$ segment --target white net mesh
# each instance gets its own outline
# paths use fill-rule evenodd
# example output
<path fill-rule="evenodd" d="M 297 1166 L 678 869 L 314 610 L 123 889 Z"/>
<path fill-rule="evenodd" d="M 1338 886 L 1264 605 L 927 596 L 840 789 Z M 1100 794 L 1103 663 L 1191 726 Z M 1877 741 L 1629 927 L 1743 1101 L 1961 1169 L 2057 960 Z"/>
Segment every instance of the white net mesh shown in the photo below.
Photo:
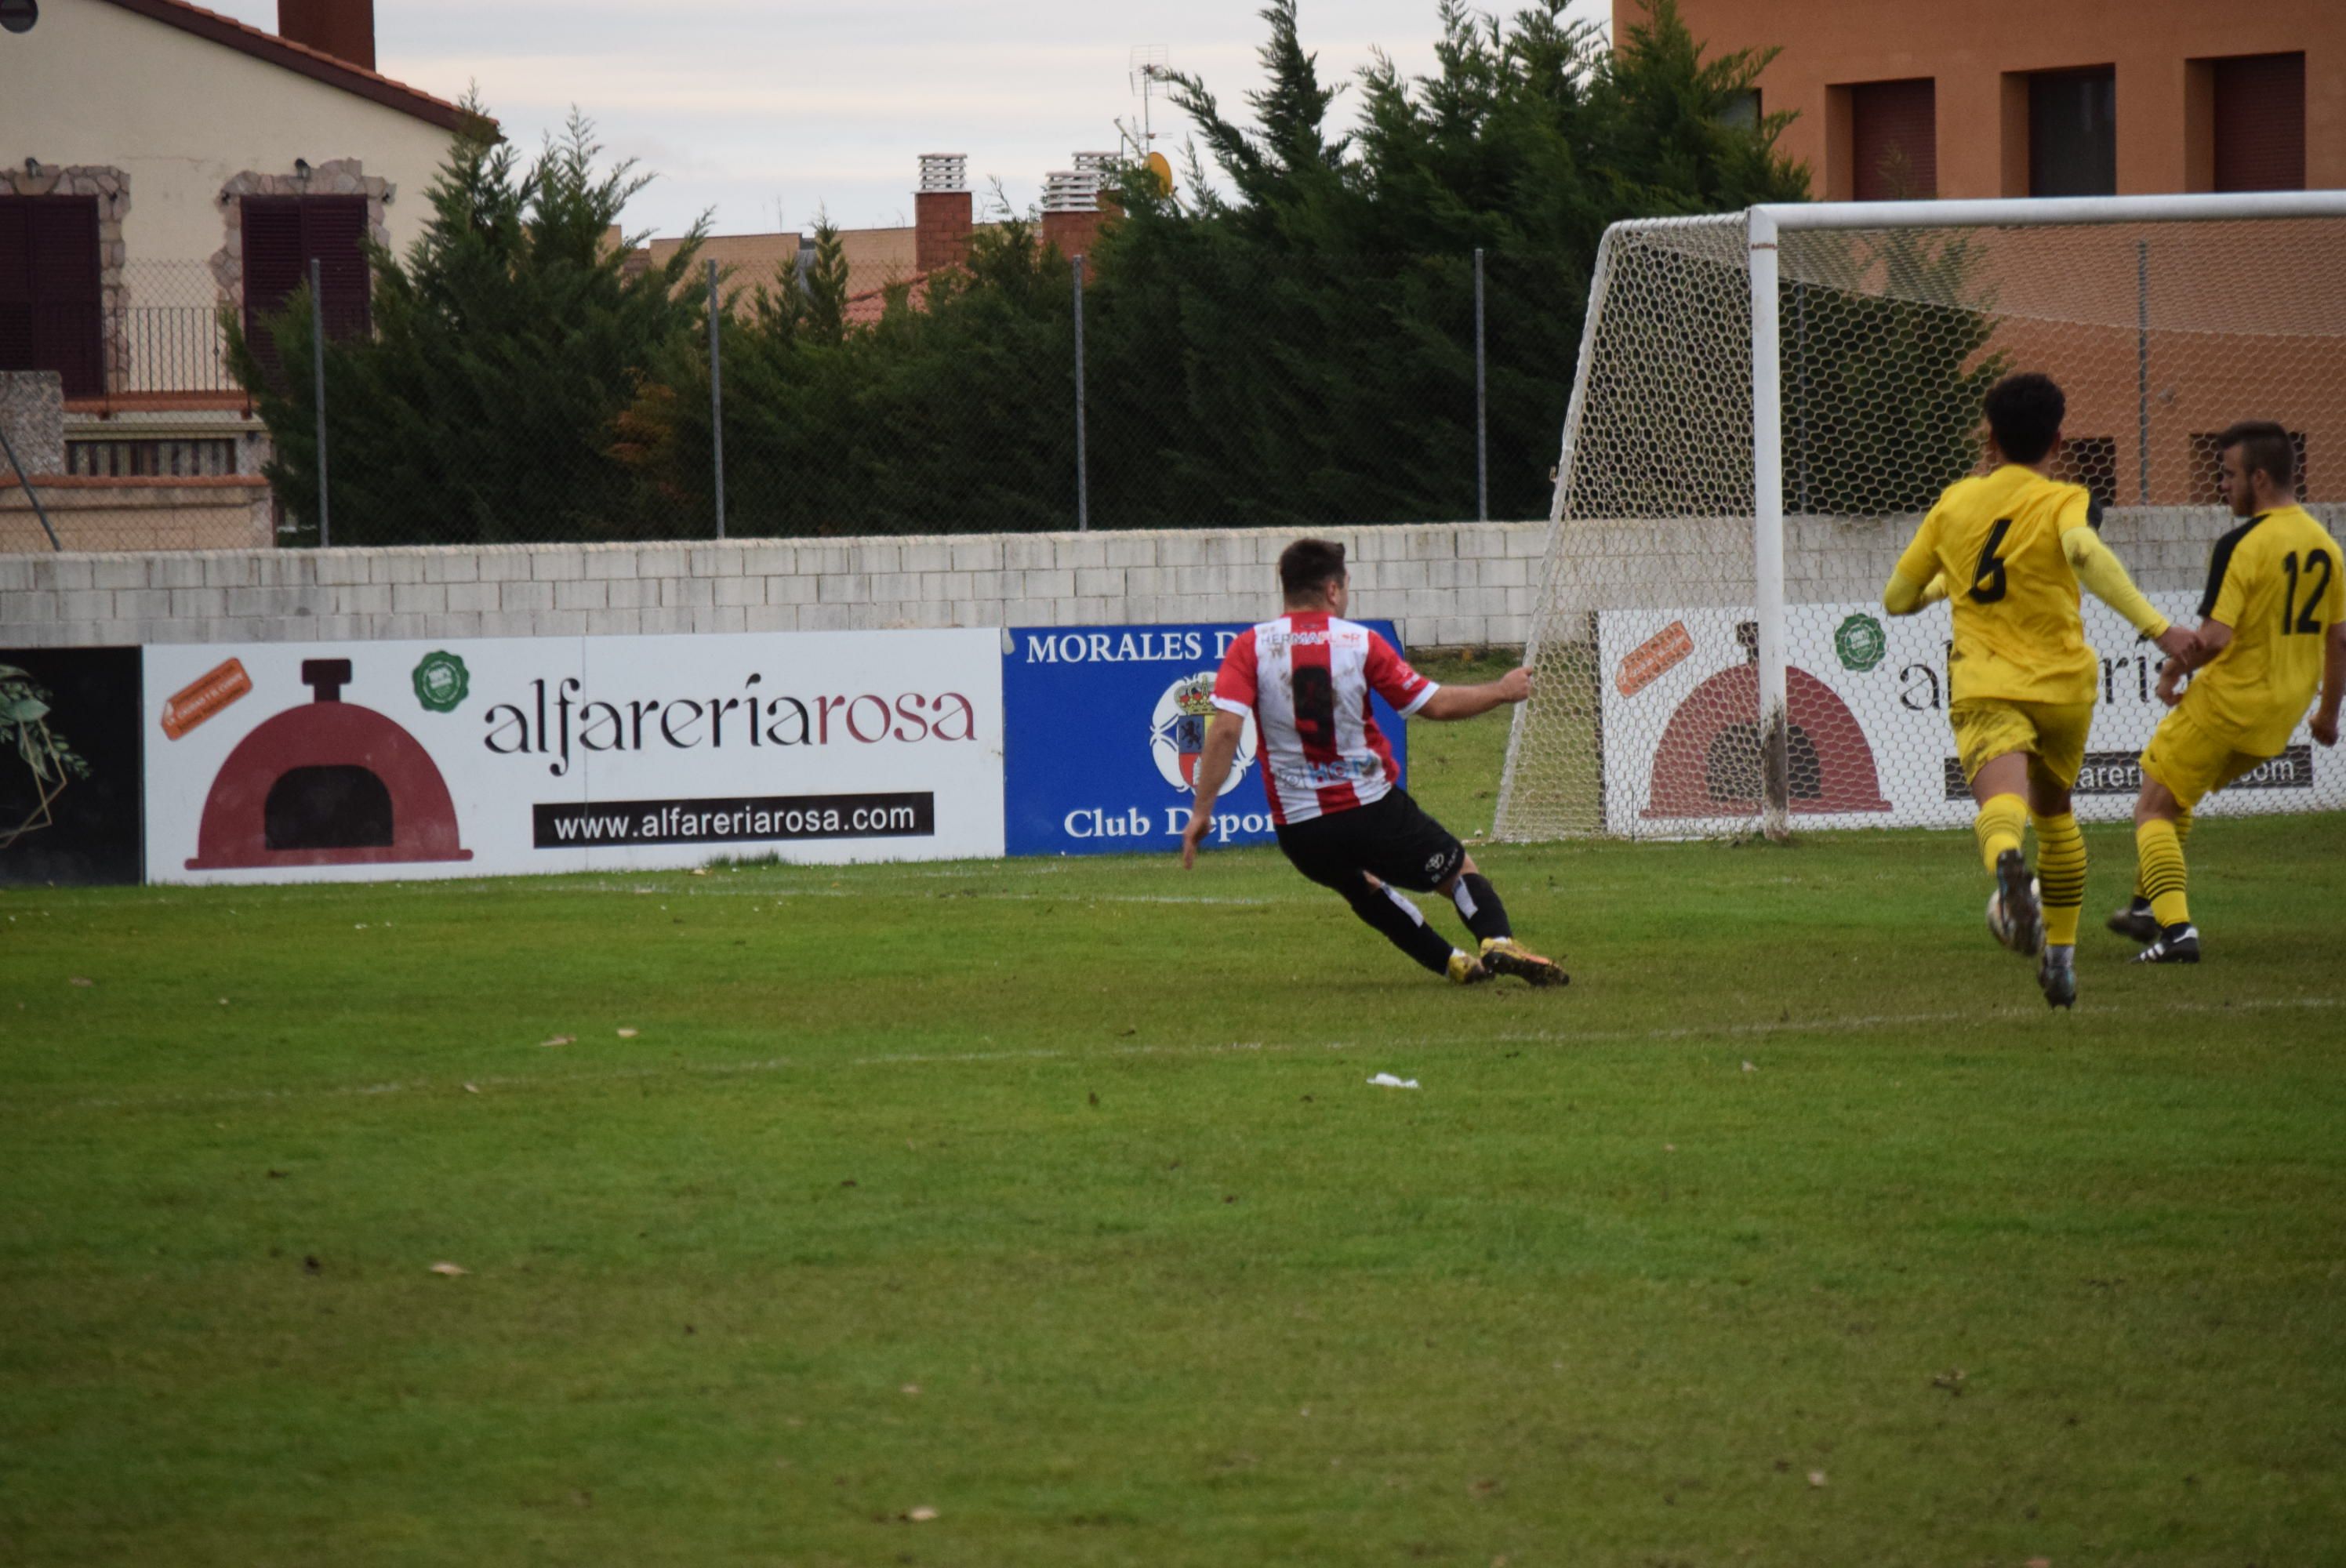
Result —
<path fill-rule="evenodd" d="M 2281 219 L 1784 232 L 1780 237 L 1780 339 L 1790 827 L 1957 825 L 1972 815 L 1947 729 L 1946 606 L 1894 621 L 1880 612 L 1879 591 L 1922 515 L 1943 487 L 1978 466 L 1984 390 L 2016 369 L 2048 372 L 2068 394 L 2063 476 L 2088 485 L 2102 506 L 2104 536 L 2163 613 L 2193 625 L 2210 545 L 2233 524 L 2217 492 L 2214 434 L 2241 418 L 2275 419 L 2297 437 L 2308 507 L 2337 533 L 2346 504 L 2346 219 Z M 1531 635 L 1536 695 L 1517 714 L 1494 832 L 1501 838 L 1731 836 L 1760 827 L 1763 780 L 1754 586 L 1751 342 L 1747 219 L 1737 215 L 1617 226 L 1601 258 Z M 2157 724 L 2156 652 L 2088 595 L 2084 616 L 2104 675 L 2077 809 L 2089 820 L 2126 816 L 2138 782 L 2134 761 Z M 2346 757 L 2312 748 L 2301 728 L 2282 758 L 2207 802 L 2209 811 L 2300 810 L 2346 806 Z"/>

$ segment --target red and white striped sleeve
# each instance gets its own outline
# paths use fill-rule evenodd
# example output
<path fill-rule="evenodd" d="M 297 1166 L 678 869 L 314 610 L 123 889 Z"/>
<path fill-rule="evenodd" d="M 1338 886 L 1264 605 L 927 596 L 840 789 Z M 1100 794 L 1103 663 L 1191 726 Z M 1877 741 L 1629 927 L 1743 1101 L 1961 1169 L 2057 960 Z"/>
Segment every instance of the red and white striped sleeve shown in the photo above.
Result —
<path fill-rule="evenodd" d="M 1218 709 L 1242 717 L 1251 715 L 1259 695 L 1256 632 L 1251 626 L 1237 637 L 1227 651 L 1217 676 L 1212 699 Z"/>
<path fill-rule="evenodd" d="M 1412 717 L 1441 687 L 1413 669 L 1386 640 L 1372 631 L 1363 671 L 1370 686 L 1403 718 Z"/>

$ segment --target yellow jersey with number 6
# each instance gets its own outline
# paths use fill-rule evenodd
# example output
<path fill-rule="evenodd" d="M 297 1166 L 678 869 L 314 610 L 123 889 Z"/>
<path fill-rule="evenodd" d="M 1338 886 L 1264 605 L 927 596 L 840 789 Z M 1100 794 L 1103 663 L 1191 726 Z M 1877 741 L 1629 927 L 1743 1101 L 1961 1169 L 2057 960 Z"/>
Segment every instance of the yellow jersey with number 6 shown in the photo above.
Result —
<path fill-rule="evenodd" d="M 2093 703 L 2098 690 L 2098 657 L 2084 638 L 2077 577 L 2062 546 L 2063 534 L 2088 524 L 2089 496 L 2084 486 L 2057 483 L 2019 464 L 2004 464 L 1987 475 L 1966 478 L 1949 487 L 1928 514 L 1896 571 L 1917 585 L 1943 572 L 1952 609 L 1951 697 L 1955 699 L 1990 698 L 2049 703 Z"/>
<path fill-rule="evenodd" d="M 2281 753 L 2320 685 L 2327 629 L 2346 616 L 2346 565 L 2338 544 L 2315 519 L 2293 504 L 2249 519 L 2218 540 L 2198 614 L 2232 628 L 2232 642 L 2193 676 L 2184 695 L 2183 709 L 2196 723 L 2241 752 L 2268 757 Z"/>

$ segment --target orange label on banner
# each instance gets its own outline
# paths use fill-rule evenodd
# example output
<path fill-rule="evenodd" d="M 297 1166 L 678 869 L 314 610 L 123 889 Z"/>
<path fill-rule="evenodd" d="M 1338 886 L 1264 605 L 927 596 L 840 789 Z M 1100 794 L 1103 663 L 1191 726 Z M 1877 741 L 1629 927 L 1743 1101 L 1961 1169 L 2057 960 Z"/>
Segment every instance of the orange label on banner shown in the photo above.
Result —
<path fill-rule="evenodd" d="M 172 696 L 164 705 L 160 725 L 168 738 L 176 740 L 253 689 L 251 682 L 240 659 L 231 657 Z"/>
<path fill-rule="evenodd" d="M 1684 621 L 1675 621 L 1662 631 L 1627 654 L 1617 674 L 1617 688 L 1623 697 L 1633 696 L 1694 651 L 1694 645 Z"/>

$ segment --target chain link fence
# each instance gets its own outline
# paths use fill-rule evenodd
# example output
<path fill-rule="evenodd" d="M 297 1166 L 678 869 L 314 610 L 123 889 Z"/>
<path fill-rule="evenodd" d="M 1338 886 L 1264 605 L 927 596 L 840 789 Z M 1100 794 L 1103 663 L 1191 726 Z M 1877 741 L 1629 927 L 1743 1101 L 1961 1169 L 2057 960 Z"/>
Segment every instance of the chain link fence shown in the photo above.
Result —
<path fill-rule="evenodd" d="M 239 369 L 236 315 L 202 264 L 132 266 L 108 311 L 104 392 L 67 389 L 63 447 L 72 495 L 48 509 L 62 548 L 120 550 L 268 543 L 286 547 L 1367 524 L 1545 516 L 1586 289 L 1585 262 L 1551 253 L 1217 258 L 1210 266 L 1147 276 L 1028 241 L 861 297 L 829 313 L 788 275 L 752 277 L 695 263 L 675 277 L 665 321 L 474 321 L 419 354 L 400 335 L 420 301 L 376 292 L 366 334 L 336 339 L 317 342 L 303 291 L 253 335 L 263 354 Z M 88 505 L 90 489 L 120 481 L 122 506 Z M 5 548 L 47 548 L 11 534 Z"/>

